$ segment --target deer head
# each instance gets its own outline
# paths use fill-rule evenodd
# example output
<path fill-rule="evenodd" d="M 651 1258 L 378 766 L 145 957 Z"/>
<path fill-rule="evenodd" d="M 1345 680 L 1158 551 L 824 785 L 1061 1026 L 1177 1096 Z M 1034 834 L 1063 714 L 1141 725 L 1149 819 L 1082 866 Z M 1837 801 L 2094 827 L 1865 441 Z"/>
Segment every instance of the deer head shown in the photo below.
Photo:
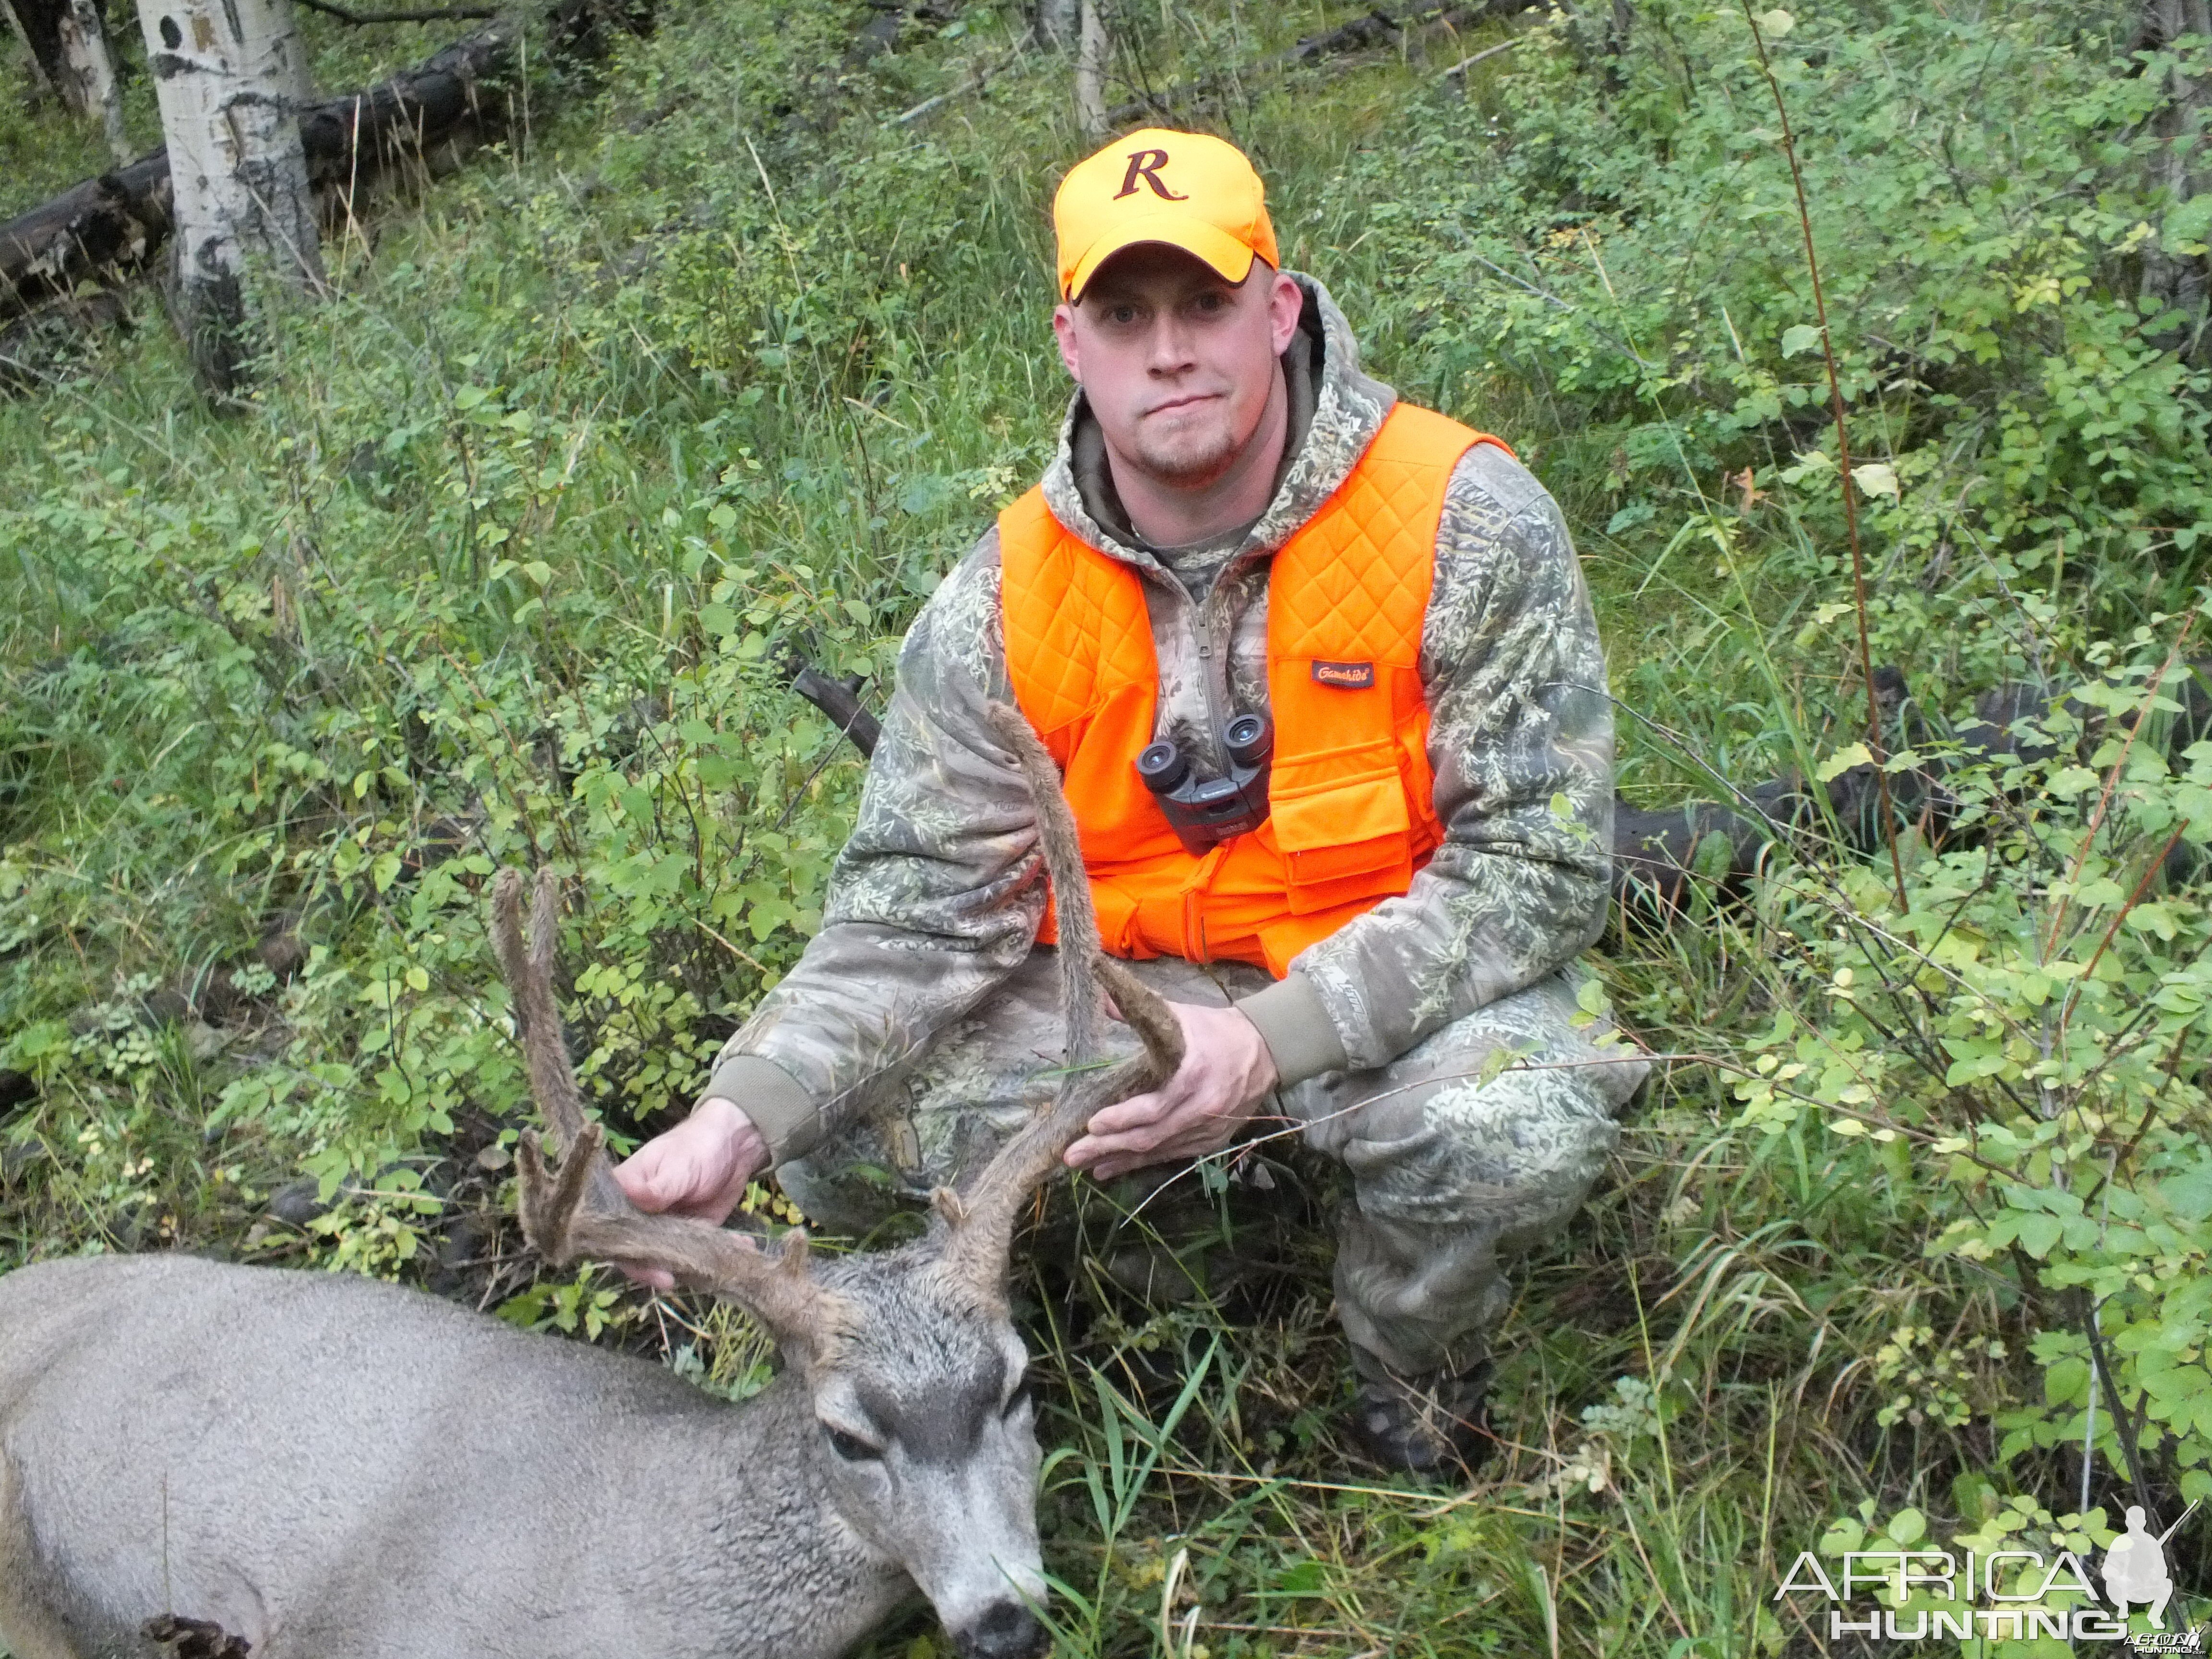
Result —
<path fill-rule="evenodd" d="M 1034 1506 L 1040 1457 L 1024 1376 L 1028 1356 L 1006 1314 L 1010 1244 L 1020 1216 L 1096 1111 L 1169 1075 L 1182 1059 L 1180 1027 L 1159 998 L 1101 952 L 1075 826 L 1053 763 L 1019 713 L 994 705 L 992 723 L 1021 764 L 1036 798 L 1041 848 L 1058 908 L 1061 975 L 1069 1036 L 1066 1071 L 1055 1100 L 958 1190 L 939 1189 L 927 1234 L 898 1250 L 815 1261 L 800 1231 L 772 1255 L 745 1236 L 699 1221 L 637 1212 L 612 1178 L 599 1127 L 585 1120 L 551 989 L 559 896 L 550 872 L 540 872 L 526 944 L 522 933 L 520 875 L 504 871 L 494 886 L 494 943 L 514 1003 L 534 1096 L 563 1153 L 557 1171 L 550 1169 L 536 1133 L 524 1134 L 519 1158 L 521 1219 L 530 1242 L 556 1265 L 580 1258 L 668 1270 L 682 1285 L 721 1295 L 749 1311 L 770 1332 L 807 1391 L 820 1432 L 808 1438 L 806 1468 L 762 1469 L 762 1478 L 829 1494 L 844 1520 L 929 1597 L 964 1659 L 1018 1659 L 1042 1650 L 1045 1634 L 1033 1611 L 1044 1593 Z M 1144 1041 L 1146 1054 L 1112 1066 L 1097 1066 L 1103 983 Z"/>

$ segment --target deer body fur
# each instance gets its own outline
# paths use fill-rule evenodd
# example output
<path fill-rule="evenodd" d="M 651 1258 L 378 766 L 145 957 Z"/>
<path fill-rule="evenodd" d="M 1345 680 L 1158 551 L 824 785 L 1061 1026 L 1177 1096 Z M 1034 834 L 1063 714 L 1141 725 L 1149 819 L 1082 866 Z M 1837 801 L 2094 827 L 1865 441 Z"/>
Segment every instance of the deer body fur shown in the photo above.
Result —
<path fill-rule="evenodd" d="M 787 1372 L 743 1408 L 730 1408 L 659 1365 L 502 1325 L 416 1291 L 347 1276 L 237 1267 L 176 1255 L 53 1261 L 0 1279 L 0 1626 L 19 1659 L 152 1652 L 139 1628 L 164 1611 L 213 1621 L 249 1643 L 254 1659 L 600 1659 L 615 1653 L 721 1659 L 839 1652 L 914 1592 L 908 1573 L 840 1517 L 818 1482 L 788 1478 L 810 1462 L 822 1433 L 797 1376 Z"/>
<path fill-rule="evenodd" d="M 940 1191 L 927 1235 L 898 1249 L 816 1261 L 796 1231 L 779 1255 L 706 1222 L 635 1211 L 615 1181 L 568 1063 L 553 990 L 560 890 L 542 871 L 525 941 L 520 877 L 505 872 L 495 885 L 492 933 L 538 1106 L 562 1155 L 556 1170 L 530 1132 L 517 1158 L 523 1231 L 544 1256 L 656 1268 L 744 1307 L 776 1338 L 786 1369 L 750 1402 L 728 1407 L 653 1364 L 513 1328 L 409 1290 L 349 1277 L 234 1267 L 182 1256 L 77 1259 L 32 1266 L 0 1280 L 0 1639 L 21 1659 L 106 1659 L 173 1650 L 141 1632 L 165 1616 L 208 1622 L 269 1659 L 832 1659 L 917 1589 L 933 1603 L 963 1659 L 1031 1659 L 1045 1645 L 1035 1495 L 1041 1459 L 1005 1289 L 1016 1222 L 1097 1110 L 1169 1075 L 1182 1059 L 1180 1027 L 1154 993 L 1100 954 L 1076 830 L 1049 759 L 1018 713 L 999 709 L 994 722 L 1031 781 L 1044 864 L 1056 894 L 1069 1054 L 1057 1099 L 956 1192 Z M 1145 1057 L 1096 1068 L 1102 983 L 1146 1043 Z"/>

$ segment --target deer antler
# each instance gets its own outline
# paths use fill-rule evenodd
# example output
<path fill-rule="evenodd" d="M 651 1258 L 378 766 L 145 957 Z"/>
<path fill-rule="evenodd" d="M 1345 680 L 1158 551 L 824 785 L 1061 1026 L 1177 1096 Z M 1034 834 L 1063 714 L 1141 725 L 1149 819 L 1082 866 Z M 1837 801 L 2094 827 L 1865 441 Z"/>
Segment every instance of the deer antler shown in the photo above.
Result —
<path fill-rule="evenodd" d="M 551 982 L 557 938 L 558 894 L 551 872 L 540 871 L 526 948 L 520 921 L 522 877 L 511 868 L 499 873 L 493 895 L 493 942 L 513 998 L 534 1097 L 564 1156 L 557 1174 L 549 1170 L 537 1132 L 526 1131 L 519 1150 L 520 1208 L 526 1237 L 555 1266 L 585 1258 L 669 1272 L 682 1284 L 726 1296 L 744 1307 L 787 1343 L 808 1345 L 818 1357 L 844 1324 L 842 1299 L 817 1285 L 806 1272 L 807 1240 L 803 1231 L 793 1231 L 780 1257 L 770 1257 L 739 1234 L 692 1218 L 638 1212 L 617 1183 L 604 1152 L 604 1132 L 583 1116 L 580 1094 L 568 1058 Z"/>
<path fill-rule="evenodd" d="M 1055 907 L 1062 995 L 1068 1033 L 1066 1073 L 1054 1102 L 1012 1139 L 957 1197 L 946 1193 L 938 1205 L 950 1233 L 944 1251 L 945 1261 L 975 1289 L 994 1298 L 1002 1293 L 1013 1229 L 1030 1194 L 1060 1170 L 1064 1153 L 1083 1133 L 1094 1113 L 1164 1080 L 1182 1061 L 1183 1042 L 1180 1026 L 1165 1000 L 1102 949 L 1076 822 L 1064 796 L 1057 768 L 1020 711 L 995 702 L 988 710 L 992 726 L 1018 759 L 1035 799 L 1040 846 Z M 1102 985 L 1144 1043 L 1145 1054 L 1102 1069 L 1097 1063 Z"/>

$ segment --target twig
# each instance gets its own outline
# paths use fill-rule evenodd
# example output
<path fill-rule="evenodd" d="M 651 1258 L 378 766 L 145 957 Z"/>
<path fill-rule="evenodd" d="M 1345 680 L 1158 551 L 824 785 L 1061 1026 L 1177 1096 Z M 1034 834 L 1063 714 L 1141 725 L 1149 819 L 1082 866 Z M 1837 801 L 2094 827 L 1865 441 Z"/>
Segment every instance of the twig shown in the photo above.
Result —
<path fill-rule="evenodd" d="M 991 77 L 1012 64 L 1023 55 L 1023 49 L 1018 46 L 993 64 L 979 70 L 954 88 L 926 100 L 889 118 L 885 125 L 907 125 L 956 99 L 981 89 Z"/>
<path fill-rule="evenodd" d="M 2115 1438 L 2122 1456 L 2123 1469 L 2137 1503 L 2148 1513 L 2154 1511 L 2137 1462 L 2136 1440 L 2141 1437 L 2141 1419 L 2130 1418 L 2123 1407 L 2113 1373 L 2106 1354 L 2096 1318 L 2097 1304 L 2084 1294 L 2080 1300 L 2085 1310 L 2081 1318 L 2081 1333 L 2088 1347 L 2094 1368 L 2093 1382 L 2101 1382 Z"/>
<path fill-rule="evenodd" d="M 1761 67 L 1778 112 L 1784 150 L 1791 172 L 1832 401 L 1832 418 L 1838 438 L 1844 510 L 1853 571 L 1858 640 L 1868 704 L 1869 748 L 1875 768 L 1879 801 L 1900 915 L 1909 910 L 1891 794 L 1885 765 L 1885 746 L 1881 707 L 1871 663 L 1866 580 L 1861 548 L 1844 404 L 1831 336 L 1804 184 L 1782 89 L 1771 69 L 1763 35 L 1748 0 L 1741 0 Z"/>
<path fill-rule="evenodd" d="M 1437 78 L 1443 79 L 1462 74 L 1471 67 L 1488 58 L 1511 50 L 1522 42 L 1516 38 L 1491 46 L 1471 55 L 1440 72 Z"/>
<path fill-rule="evenodd" d="M 2192 606 L 2167 657 L 2150 681 L 2119 751 L 2109 771 L 2068 877 L 2069 888 L 2078 880 L 2136 738 L 2150 712 L 2160 686 L 2185 647 L 2197 612 Z M 2070 901 L 2070 892 L 2062 892 L 2049 934 L 2045 940 L 2041 955 L 2047 960 L 2055 945 Z"/>
<path fill-rule="evenodd" d="M 357 12 L 328 0 L 298 0 L 307 8 L 334 17 L 350 25 L 362 26 L 447 21 L 488 20 L 499 16 L 497 9 L 480 7 L 454 7 L 401 11 Z"/>
<path fill-rule="evenodd" d="M 2059 1036 L 2063 1038 L 2082 985 L 2093 977 L 2094 970 L 2129 914 L 2140 902 L 2154 877 L 2161 871 L 2167 858 L 2191 822 L 2184 817 L 2159 852 L 2148 863 L 2132 893 L 2114 916 L 2079 977 L 2071 985 L 2061 1009 L 2057 1026 Z"/>

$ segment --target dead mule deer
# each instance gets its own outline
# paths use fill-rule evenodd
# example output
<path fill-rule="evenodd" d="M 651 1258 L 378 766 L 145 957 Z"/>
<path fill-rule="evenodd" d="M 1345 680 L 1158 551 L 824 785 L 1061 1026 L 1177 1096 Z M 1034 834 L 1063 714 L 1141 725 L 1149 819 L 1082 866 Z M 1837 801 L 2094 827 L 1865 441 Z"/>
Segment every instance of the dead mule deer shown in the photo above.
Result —
<path fill-rule="evenodd" d="M 841 1653 L 919 1588 L 967 1656 L 1016 1659 L 1043 1645 L 1035 1501 L 1039 1455 L 1006 1296 L 1010 1240 L 1019 1215 L 1096 1109 L 1163 1076 L 1180 1060 L 1180 1033 L 1164 1003 L 1099 951 L 1073 825 L 1049 762 L 1019 715 L 1000 710 L 998 727 L 1030 775 L 1058 906 L 1071 1066 L 1054 1102 L 957 1193 L 940 1191 L 927 1236 L 890 1252 L 811 1260 L 799 1233 L 775 1255 L 721 1228 L 632 1210 L 616 1186 L 568 1064 L 551 988 L 556 893 L 542 875 L 526 945 L 519 876 L 498 880 L 493 921 L 538 1103 L 566 1156 L 551 1174 L 530 1136 L 520 1160 L 524 1228 L 547 1256 L 658 1267 L 746 1308 L 775 1335 L 787 1364 L 778 1379 L 743 1406 L 720 1403 L 653 1364 L 517 1329 L 406 1289 L 348 1276 L 228 1266 L 181 1255 L 52 1261 L 0 1279 L 0 1639 L 21 1659 L 89 1659 L 155 1650 L 145 1626 L 163 1616 L 214 1623 L 261 1659 L 806 1659 Z M 1145 1036 L 1146 1057 L 1089 1071 L 1103 1018 L 1094 973 Z"/>

